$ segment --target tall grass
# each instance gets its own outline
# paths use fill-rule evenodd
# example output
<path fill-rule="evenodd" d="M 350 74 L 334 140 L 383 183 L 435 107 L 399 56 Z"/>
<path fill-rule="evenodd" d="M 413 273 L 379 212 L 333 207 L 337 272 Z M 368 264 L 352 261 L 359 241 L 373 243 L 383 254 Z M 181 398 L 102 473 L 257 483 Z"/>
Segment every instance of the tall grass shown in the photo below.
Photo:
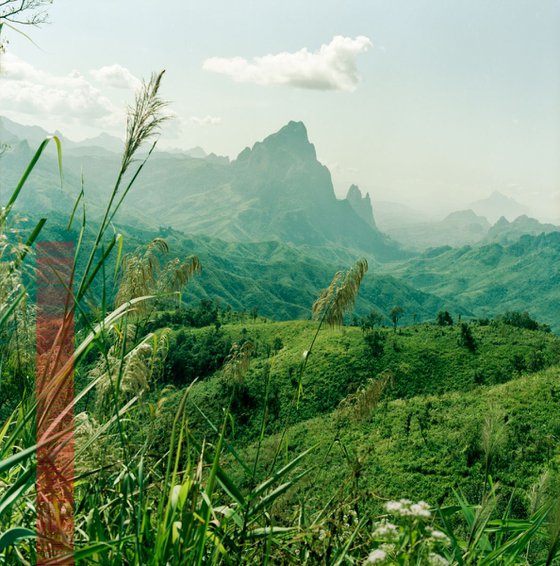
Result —
<path fill-rule="evenodd" d="M 185 394 L 175 418 L 165 461 L 154 461 L 149 452 L 150 438 L 137 433 L 151 419 L 158 419 L 158 405 L 147 407 L 139 402 L 162 349 L 161 336 L 139 337 L 130 332 L 146 304 L 161 294 L 153 275 L 156 267 L 154 250 L 166 245 L 155 241 L 142 256 L 122 256 L 123 237 L 107 232 L 116 214 L 155 147 L 153 141 L 145 158 L 136 164 L 136 155 L 155 135 L 164 118 L 165 103 L 159 97 L 162 72 L 143 85 L 129 114 L 126 140 L 120 169 L 91 247 L 85 246 L 86 217 L 83 213 L 76 248 L 75 266 L 82 260 L 84 267 L 77 278 L 71 310 L 78 321 L 78 340 L 71 361 L 55 374 L 42 394 L 51 399 L 72 370 L 88 374 L 86 383 L 63 413 L 68 413 L 95 395 L 99 402 L 96 414 L 80 413 L 76 420 L 77 455 L 75 485 L 75 529 L 76 547 L 72 558 L 78 563 L 115 564 L 170 564 L 235 563 L 248 560 L 275 539 L 285 537 L 292 530 L 277 525 L 268 512 L 272 505 L 302 474 L 291 477 L 305 455 L 297 457 L 250 491 L 244 493 L 220 466 L 223 453 L 232 449 L 226 438 L 232 419 L 228 408 L 215 441 L 198 440 L 189 427 L 185 409 L 189 391 Z M 33 490 L 38 446 L 46 446 L 54 452 L 64 432 L 36 441 L 34 421 L 37 404 L 31 387 L 24 390 L 19 403 L 0 428 L 0 561 L 7 564 L 32 564 L 35 560 L 35 518 L 37 511 Z M 39 147 L 0 216 L 2 240 L 0 330 L 6 331 L 28 295 L 20 280 L 23 264 L 44 223 L 43 219 L 22 246 L 8 250 L 4 234 L 11 210 L 50 140 L 46 140 Z M 115 309 L 103 304 L 101 311 L 90 308 L 96 297 L 91 293 L 97 279 L 103 279 L 112 261 L 116 261 L 114 271 L 122 270 Z M 201 268 L 196 257 L 168 263 L 161 274 L 167 288 L 177 291 Z M 246 347 L 234 353 L 226 369 L 237 382 L 248 359 Z M 69 228 L 73 225 L 83 193 L 83 189 L 70 217 Z M 59 138 L 52 138 L 57 145 L 60 169 L 62 175 L 62 156 Z"/>

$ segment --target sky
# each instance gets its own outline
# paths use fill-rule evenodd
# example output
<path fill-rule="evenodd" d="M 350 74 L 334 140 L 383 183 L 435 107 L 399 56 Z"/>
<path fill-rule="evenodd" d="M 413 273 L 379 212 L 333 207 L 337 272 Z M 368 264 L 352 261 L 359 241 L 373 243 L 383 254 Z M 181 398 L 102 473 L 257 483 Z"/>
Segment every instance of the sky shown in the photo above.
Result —
<path fill-rule="evenodd" d="M 169 111 L 174 117 L 161 135 L 161 148 L 202 146 L 206 151 L 233 157 L 292 120 L 303 120 L 320 159 L 331 171 L 337 193 L 342 196 L 353 182 L 375 200 L 395 201 L 434 211 L 459 208 L 496 190 L 515 198 L 542 219 L 560 220 L 560 0 L 241 0 L 168 0 L 160 4 L 143 0 L 53 1 L 47 26 L 25 29 L 34 43 L 8 30 L 9 45 L 0 63 L 0 113 L 21 123 L 38 125 L 77 140 L 105 132 L 122 136 L 126 105 L 133 100 L 135 88 L 154 71 L 165 69 L 163 96 L 170 101 Z"/>

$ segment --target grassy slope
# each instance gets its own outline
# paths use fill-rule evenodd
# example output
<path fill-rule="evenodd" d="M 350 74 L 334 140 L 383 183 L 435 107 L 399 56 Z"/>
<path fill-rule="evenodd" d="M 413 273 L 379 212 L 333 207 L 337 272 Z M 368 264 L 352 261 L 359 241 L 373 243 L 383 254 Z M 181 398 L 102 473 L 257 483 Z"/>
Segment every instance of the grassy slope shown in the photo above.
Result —
<path fill-rule="evenodd" d="M 367 379 L 389 369 L 394 374 L 393 380 L 385 394 L 390 398 L 409 397 L 425 394 L 437 394 L 454 390 L 469 391 L 485 384 L 501 383 L 519 375 L 514 358 L 521 358 L 531 364 L 536 352 L 543 352 L 538 358 L 545 367 L 560 362 L 560 340 L 554 335 L 523 330 L 500 324 L 480 327 L 472 326 L 478 349 L 474 354 L 458 344 L 459 332 L 458 327 L 444 328 L 429 324 L 400 328 L 396 334 L 389 327 L 380 330 L 386 338 L 383 356 L 375 359 L 366 351 L 362 331 L 356 327 L 346 327 L 339 330 L 322 329 L 309 359 L 303 379 L 304 390 L 297 416 L 298 420 L 305 420 L 335 409 L 341 400 L 361 387 Z M 245 338 L 255 344 L 255 353 L 250 369 L 244 381 L 245 407 L 241 409 L 245 428 L 242 432 L 253 435 L 259 425 L 260 413 L 264 392 L 263 369 L 269 368 L 271 388 L 279 404 L 277 422 L 270 424 L 271 429 L 277 428 L 293 412 L 292 401 L 297 389 L 297 378 L 303 352 L 308 349 L 317 326 L 317 322 L 307 321 L 285 322 L 250 322 L 226 325 L 221 330 L 234 342 Z M 195 385 L 193 389 L 193 398 L 217 417 L 224 402 L 222 381 L 219 374 Z M 283 348 L 277 352 L 269 352 L 275 338 L 281 338 Z M 210 328 L 191 331 L 200 334 L 209 333 Z"/>
<path fill-rule="evenodd" d="M 380 404 L 369 419 L 359 423 L 342 417 L 336 412 L 298 424 L 289 430 L 290 452 L 295 455 L 317 442 L 321 445 L 310 459 L 317 465 L 313 478 L 301 485 L 299 493 L 292 493 L 292 498 L 305 498 L 309 509 L 319 509 L 342 485 L 344 495 L 359 494 L 365 505 L 376 506 L 380 500 L 406 497 L 440 503 L 453 501 L 453 489 L 460 489 L 470 500 L 477 500 L 483 487 L 484 458 L 480 440 L 485 418 L 494 414 L 497 422 L 504 423 L 505 439 L 490 469 L 495 481 L 501 484 L 504 495 L 519 487 L 514 503 L 517 511 L 528 505 L 527 491 L 537 480 L 547 465 L 554 469 L 559 463 L 554 440 L 560 431 L 560 368 L 555 367 L 536 374 L 525 376 L 505 384 L 464 392 L 452 392 L 439 396 L 422 396 Z M 266 438 L 262 451 L 262 469 L 269 464 L 278 445 L 279 435 Z M 256 450 L 252 445 L 245 454 L 250 462 Z M 354 471 L 359 471 L 358 488 L 356 492 Z M 343 446 L 349 455 L 349 460 L 344 453 Z"/>
<path fill-rule="evenodd" d="M 303 398 L 296 413 L 293 401 L 297 385 L 297 369 L 316 329 L 316 322 L 297 321 L 279 323 L 261 322 L 225 325 L 222 331 L 233 341 L 245 338 L 255 342 L 255 356 L 242 386 L 238 389 L 239 401 L 234 407 L 235 429 L 233 437 L 236 447 L 246 447 L 247 460 L 252 461 L 264 407 L 266 367 L 270 369 L 268 417 L 262 454 L 262 469 L 271 463 L 285 425 L 291 424 L 288 434 L 290 452 L 297 454 L 318 441 L 322 444 L 312 460 L 319 466 L 304 491 L 310 506 L 316 509 L 346 481 L 348 491 L 355 486 L 351 470 L 359 470 L 358 488 L 362 496 L 373 493 L 382 498 L 405 496 L 439 501 L 451 495 L 451 489 L 459 485 L 468 495 L 475 496 L 481 488 L 483 461 L 480 439 L 485 415 L 493 413 L 499 423 L 506 421 L 507 438 L 492 470 L 496 478 L 507 486 L 528 487 L 538 476 L 544 463 L 553 456 L 551 436 L 560 433 L 560 414 L 556 416 L 556 407 L 560 401 L 559 368 L 554 368 L 535 374 L 522 374 L 514 368 L 514 356 L 531 361 L 539 350 L 546 365 L 560 364 L 560 341 L 555 335 L 518 329 L 499 324 L 472 328 L 479 349 L 474 355 L 458 344 L 459 328 L 441 328 L 434 325 L 408 326 L 395 334 L 391 328 L 381 330 L 386 336 L 384 356 L 375 361 L 365 354 L 361 329 L 351 327 L 321 331 L 305 372 Z M 336 410 L 341 400 L 361 387 L 368 379 L 387 369 L 394 371 L 394 381 L 370 419 L 358 422 Z M 223 377 L 217 374 L 193 386 L 191 398 L 214 422 L 219 423 L 229 399 L 229 391 Z M 163 436 L 171 421 L 180 393 L 167 399 L 167 407 L 158 424 Z M 190 424 L 197 434 L 212 434 L 204 420 L 193 409 Z M 275 338 L 281 338 L 284 348 L 267 355 Z M 200 329 L 191 331 L 201 336 L 211 330 Z M 348 450 L 349 459 L 343 454 L 342 445 Z M 477 373 L 485 378 L 475 383 Z"/>

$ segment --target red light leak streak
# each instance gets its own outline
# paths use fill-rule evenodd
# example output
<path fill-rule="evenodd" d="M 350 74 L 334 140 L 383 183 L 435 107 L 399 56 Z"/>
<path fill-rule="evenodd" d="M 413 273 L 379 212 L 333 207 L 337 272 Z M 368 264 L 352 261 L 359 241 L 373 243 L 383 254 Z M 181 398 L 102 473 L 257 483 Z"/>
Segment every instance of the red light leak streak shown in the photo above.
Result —
<path fill-rule="evenodd" d="M 37 294 L 36 305 L 36 398 L 37 402 L 36 423 L 37 461 L 36 477 L 37 515 L 36 523 L 37 533 L 37 565 L 74 565 L 74 394 L 73 372 L 74 330 L 72 291 L 72 278 L 74 255 L 74 242 L 43 242 L 37 244 L 36 279 Z"/>

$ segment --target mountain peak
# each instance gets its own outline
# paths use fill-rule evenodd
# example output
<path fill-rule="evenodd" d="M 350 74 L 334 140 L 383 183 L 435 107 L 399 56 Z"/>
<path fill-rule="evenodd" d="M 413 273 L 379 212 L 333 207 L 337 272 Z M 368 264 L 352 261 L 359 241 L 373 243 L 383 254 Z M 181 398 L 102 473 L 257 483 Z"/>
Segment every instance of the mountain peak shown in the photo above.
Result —
<path fill-rule="evenodd" d="M 287 150 L 291 153 L 296 153 L 310 156 L 316 158 L 314 146 L 309 141 L 307 130 L 303 122 L 291 121 L 275 133 L 270 135 L 263 140 L 262 144 L 276 149 L 280 148 Z"/>
<path fill-rule="evenodd" d="M 301 121 L 292 121 L 291 121 L 280 129 L 277 133 L 283 132 L 295 136 L 301 136 L 308 140 L 308 135 L 307 130 L 305 124 Z"/>
<path fill-rule="evenodd" d="M 252 149 L 246 147 L 239 155 L 237 160 L 242 162 L 247 160 L 256 158 L 260 160 L 266 155 L 274 155 L 276 159 L 287 160 L 294 162 L 315 162 L 317 158 L 314 145 L 309 142 L 307 130 L 303 122 L 290 121 L 278 131 L 266 137 L 263 141 L 255 143 Z"/>
<path fill-rule="evenodd" d="M 362 195 L 361 191 L 357 185 L 353 184 L 352 184 L 349 189 L 346 197 L 348 200 L 355 199 L 362 199 Z"/>
<path fill-rule="evenodd" d="M 360 217 L 373 228 L 377 229 L 373 215 L 373 211 L 369 195 L 367 192 L 364 197 L 361 191 L 357 185 L 352 184 L 347 193 L 346 199 L 357 214 Z"/>
<path fill-rule="evenodd" d="M 527 207 L 518 202 L 513 198 L 498 191 L 494 191 L 487 198 L 471 203 L 470 207 L 474 210 L 476 214 L 484 216 L 491 222 L 496 222 L 502 216 L 511 221 L 523 214 L 529 213 Z"/>

